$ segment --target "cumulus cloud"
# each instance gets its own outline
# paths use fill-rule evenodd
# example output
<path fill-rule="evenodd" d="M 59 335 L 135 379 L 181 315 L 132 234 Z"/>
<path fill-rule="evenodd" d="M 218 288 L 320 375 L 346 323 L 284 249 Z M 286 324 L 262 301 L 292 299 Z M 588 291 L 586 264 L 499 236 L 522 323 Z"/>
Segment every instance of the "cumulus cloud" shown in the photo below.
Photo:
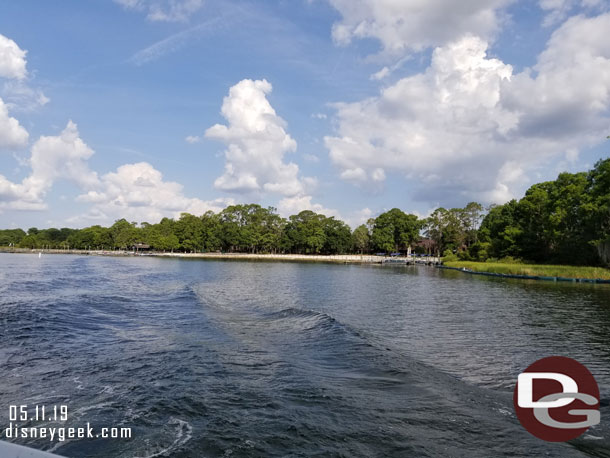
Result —
<path fill-rule="evenodd" d="M 174 22 L 184 22 L 188 20 L 190 16 L 202 8 L 204 0 L 114 0 L 126 9 L 138 11 L 146 13 L 146 18 L 151 21 Z"/>
<path fill-rule="evenodd" d="M 553 34 L 534 68 L 515 75 L 511 66 L 487 55 L 487 43 L 479 37 L 468 36 L 434 50 L 429 68 L 423 73 L 402 79 L 376 96 L 360 102 L 336 105 L 339 126 L 337 135 L 325 138 L 332 162 L 338 166 L 343 179 L 361 184 L 383 181 L 387 172 L 398 172 L 420 187 L 415 198 L 428 202 L 473 199 L 501 202 L 510 198 L 528 181 L 527 174 L 557 156 L 573 155 L 573 150 L 599 142 L 610 123 L 610 42 L 605 38 L 610 26 L 610 14 L 590 18 L 580 16 L 570 19 Z"/>
<path fill-rule="evenodd" d="M 0 34 L 0 78 L 4 78 L 8 80 L 3 83 L 1 93 L 4 100 L 0 102 L 12 110 L 29 111 L 44 105 L 50 101 L 40 89 L 34 89 L 29 86 L 27 80 L 28 74 L 26 57 L 27 51 L 23 50 L 12 40 Z M 2 129 L 0 129 L 0 138 L 2 135 Z M 2 122 L 0 119 L 0 127 L 2 127 Z"/>
<path fill-rule="evenodd" d="M 114 172 L 107 173 L 101 177 L 101 185 L 98 190 L 92 190 L 79 196 L 77 200 L 94 204 L 84 220 L 98 219 L 108 221 L 124 217 L 132 220 L 145 221 L 157 221 L 164 217 L 177 217 L 182 212 L 188 212 L 199 216 L 209 210 L 217 212 L 234 202 L 230 199 L 220 199 L 213 201 L 203 201 L 197 198 L 184 197 L 182 184 L 164 180 L 161 172 L 155 169 L 151 164 L 144 162 L 139 163 L 122 165 Z"/>
<path fill-rule="evenodd" d="M 82 188 L 89 188 L 98 185 L 99 181 L 96 173 L 89 169 L 87 161 L 95 152 L 80 138 L 77 126 L 74 122 L 69 121 L 65 129 L 57 136 L 42 136 L 33 144 L 30 162 L 32 174 L 24 180 L 24 185 L 36 195 L 40 196 L 44 195 L 56 180 L 61 179 L 69 180 Z"/>
<path fill-rule="evenodd" d="M 26 55 L 27 51 L 22 50 L 14 41 L 0 34 L 0 77 L 8 78 L 23 79 L 27 78 L 26 61 Z"/>
<path fill-rule="evenodd" d="M 423 1 L 419 0 L 329 0 L 330 4 L 341 13 L 342 19 L 333 25 L 332 35 L 335 41 L 342 45 L 348 44 L 355 38 L 374 38 L 380 41 L 385 52 L 392 54 L 399 54 L 407 52 L 417 52 L 432 46 L 437 46 L 461 38 L 464 34 L 469 33 L 489 39 L 497 32 L 500 19 L 499 12 L 514 0 L 472 0 L 468 1 L 436 0 Z"/>
<path fill-rule="evenodd" d="M 9 90 L 12 86 L 23 88 L 28 88 L 23 81 L 27 76 L 26 63 L 26 51 L 22 50 L 14 41 L 0 34 L 0 77 L 17 80 L 16 84 L 9 82 L 5 83 L 3 93 L 5 98 L 8 93 L 9 97 L 13 91 Z M 15 108 L 15 103 L 6 103 L 4 99 L 0 97 L 0 149 L 21 148 L 27 145 L 29 135 L 25 128 L 21 126 L 19 122 L 16 118 L 9 116 L 9 108 Z M 4 182 L 4 188 L 9 186 Z M 40 96 L 44 97 L 41 91 Z"/>
<path fill-rule="evenodd" d="M 610 13 L 591 18 L 577 16 L 570 19 L 554 32 L 546 48 L 539 57 L 533 72 L 524 72 L 516 76 L 511 85 L 502 92 L 502 105 L 520 115 L 520 121 L 517 133 L 525 137 L 565 141 L 576 137 L 580 139 L 580 143 L 588 138 L 592 141 L 603 133 L 609 124 L 608 111 L 610 107 L 610 43 L 607 39 L 607 32 L 610 28 Z"/>
<path fill-rule="evenodd" d="M 21 126 L 17 119 L 9 116 L 8 108 L 0 97 L 0 149 L 17 148 L 21 148 L 27 145 L 29 135 L 25 128 Z"/>
<path fill-rule="evenodd" d="M 91 204 L 89 211 L 82 216 L 71 218 L 70 223 L 88 223 L 95 221 L 110 223 L 115 219 L 123 217 L 131 219 L 155 221 L 165 216 L 176 217 L 182 212 L 190 212 L 198 215 L 210 210 L 217 211 L 234 202 L 230 199 L 219 199 L 215 201 L 203 201 L 199 199 L 184 197 L 182 185 L 174 182 L 164 181 L 162 173 L 146 162 L 122 165 L 114 172 L 107 173 L 100 178 L 97 173 L 90 169 L 88 163 L 94 152 L 80 137 L 76 124 L 70 120 L 65 128 L 58 136 L 41 136 L 32 146 L 30 158 L 27 163 L 31 169 L 31 173 L 19 183 L 13 183 L 0 174 L 0 209 L 27 210 L 43 210 L 47 208 L 45 198 L 52 186 L 59 180 L 67 180 L 77 185 L 83 192 L 76 200 Z"/>
<path fill-rule="evenodd" d="M 33 145 L 28 163 L 32 172 L 20 183 L 13 183 L 0 175 L 0 208 L 33 210 L 46 208 L 44 198 L 54 183 L 59 179 L 69 180 L 84 189 L 98 186 L 97 174 L 89 169 L 86 161 L 93 155 L 93 150 L 86 145 L 80 137 L 76 125 L 70 120 L 65 129 L 57 136 L 41 136 Z"/>
<path fill-rule="evenodd" d="M 312 202 L 313 197 L 309 194 L 317 185 L 317 179 L 312 177 L 300 177 L 298 164 L 285 162 L 284 155 L 296 151 L 297 143 L 286 131 L 286 123 L 275 111 L 267 99 L 272 90 L 272 85 L 266 80 L 255 80 L 245 79 L 231 87 L 228 96 L 224 98 L 221 113 L 229 124 L 225 125 L 216 124 L 205 131 L 205 137 L 221 141 L 226 144 L 224 173 L 216 179 L 214 184 L 217 189 L 256 198 L 269 194 L 275 194 L 283 197 L 278 204 L 280 214 L 287 216 L 307 209 L 333 216 L 338 215 L 336 211 Z M 308 160 L 317 159 L 309 154 Z"/>
<path fill-rule="evenodd" d="M 297 143 L 285 130 L 286 124 L 277 114 L 266 97 L 272 90 L 271 84 L 265 80 L 254 80 L 245 79 L 232 87 L 222 106 L 222 115 L 228 121 L 228 125 L 215 124 L 204 133 L 207 138 L 218 140 L 227 143 L 225 171 L 214 183 L 216 188 L 223 191 L 250 194 L 274 193 L 286 196 L 302 195 L 305 191 L 305 184 L 299 177 L 299 168 L 297 164 L 284 162 L 284 154 L 296 151 Z"/>

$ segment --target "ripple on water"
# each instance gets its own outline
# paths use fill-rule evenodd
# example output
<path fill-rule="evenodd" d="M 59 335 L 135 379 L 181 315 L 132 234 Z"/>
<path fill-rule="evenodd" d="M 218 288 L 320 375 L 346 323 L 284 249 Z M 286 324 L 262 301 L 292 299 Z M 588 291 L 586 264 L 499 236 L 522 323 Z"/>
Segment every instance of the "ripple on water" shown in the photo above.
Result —
<path fill-rule="evenodd" d="M 511 391 L 516 375 L 534 360 L 550 354 L 566 354 L 582 361 L 593 371 L 603 389 L 610 387 L 610 314 L 607 289 L 497 281 L 447 274 L 433 269 L 301 264 L 186 262 L 175 260 L 56 256 L 42 258 L 4 254 L 6 262 L 0 265 L 0 277 L 8 292 L 0 294 L 0 360 L 5 370 L 0 375 L 0 413 L 13 401 L 43 404 L 67 402 L 70 410 L 69 427 L 87 423 L 133 427 L 134 438 L 129 441 L 73 441 L 52 446 L 62 456 L 120 457 L 323 456 L 601 456 L 609 451 L 607 425 L 594 429 L 573 447 L 541 443 L 525 433 L 512 414 Z M 49 449 L 48 442 L 34 441 L 29 444 Z"/>

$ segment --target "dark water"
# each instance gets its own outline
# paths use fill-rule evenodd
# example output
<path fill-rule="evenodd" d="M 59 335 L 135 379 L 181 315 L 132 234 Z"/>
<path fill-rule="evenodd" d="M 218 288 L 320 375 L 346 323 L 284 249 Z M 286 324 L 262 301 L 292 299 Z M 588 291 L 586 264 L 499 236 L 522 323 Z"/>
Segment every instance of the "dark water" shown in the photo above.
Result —
<path fill-rule="evenodd" d="M 74 440 L 61 443 L 40 439 L 16 441 L 71 457 L 377 457 L 610 456 L 610 289 L 604 285 L 574 285 L 500 280 L 423 267 L 348 266 L 344 265 L 169 260 L 165 259 L 19 255 L 2 254 L 0 262 L 0 428 L 9 424 L 9 405 L 69 405 L 68 426 L 131 426 L 133 438 Z M 571 444 L 547 444 L 528 435 L 513 415 L 512 392 L 517 374 L 538 358 L 558 354 L 572 357 L 587 365 L 597 379 L 602 395 L 602 423 Z"/>

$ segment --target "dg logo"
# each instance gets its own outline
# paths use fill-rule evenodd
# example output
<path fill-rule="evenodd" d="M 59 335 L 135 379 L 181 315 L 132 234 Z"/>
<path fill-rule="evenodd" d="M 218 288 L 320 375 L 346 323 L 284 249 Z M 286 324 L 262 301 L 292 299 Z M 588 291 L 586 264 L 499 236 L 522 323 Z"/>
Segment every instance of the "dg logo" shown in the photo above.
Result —
<path fill-rule="evenodd" d="M 593 376 L 585 366 L 570 358 L 558 356 L 552 356 L 536 361 L 520 374 L 515 388 L 513 400 L 516 413 L 520 422 L 531 434 L 545 441 L 560 442 L 571 440 L 580 436 L 590 427 L 600 423 L 599 401 L 600 397 L 598 386 Z"/>

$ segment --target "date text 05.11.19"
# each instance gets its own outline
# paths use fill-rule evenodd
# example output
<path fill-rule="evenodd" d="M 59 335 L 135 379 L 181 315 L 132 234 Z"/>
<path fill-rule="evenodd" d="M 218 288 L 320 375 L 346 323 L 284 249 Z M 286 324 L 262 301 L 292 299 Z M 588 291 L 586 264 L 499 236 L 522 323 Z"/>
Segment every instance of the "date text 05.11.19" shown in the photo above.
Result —
<path fill-rule="evenodd" d="M 9 405 L 9 421 L 60 421 L 64 422 L 67 421 L 68 415 L 68 409 L 67 405 L 54 405 L 50 406 L 40 405 L 31 406 L 25 405 Z"/>

